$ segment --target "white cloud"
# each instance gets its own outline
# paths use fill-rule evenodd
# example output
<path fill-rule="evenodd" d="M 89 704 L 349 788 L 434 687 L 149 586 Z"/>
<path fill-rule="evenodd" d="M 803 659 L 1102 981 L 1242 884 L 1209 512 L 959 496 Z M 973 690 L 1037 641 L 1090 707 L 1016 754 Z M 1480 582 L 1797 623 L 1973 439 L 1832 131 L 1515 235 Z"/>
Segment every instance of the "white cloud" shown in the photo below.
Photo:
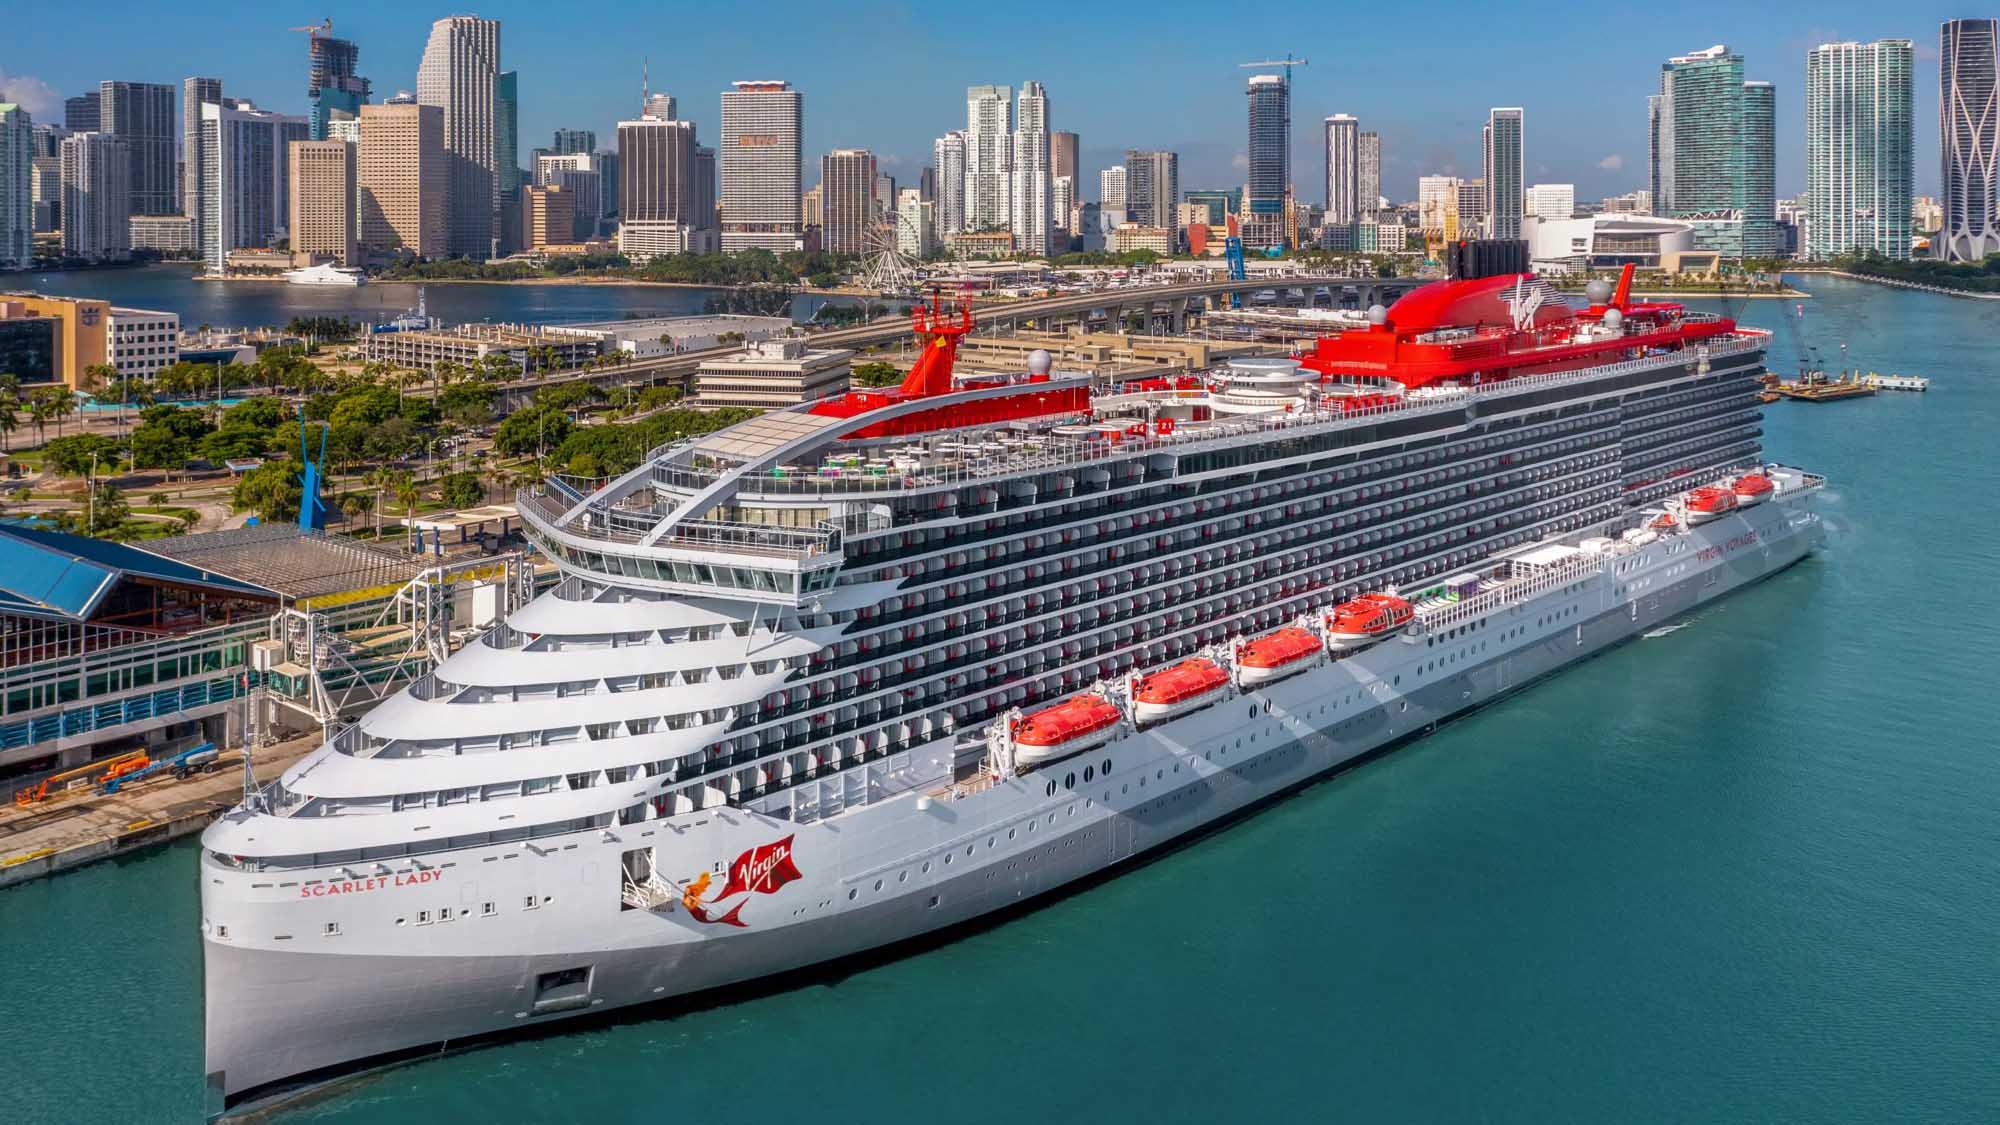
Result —
<path fill-rule="evenodd" d="M 60 112 L 63 100 L 57 90 L 45 81 L 31 76 L 11 74 L 0 68 L 0 101 L 17 103 L 23 106 L 32 117 L 43 123 L 59 123 L 58 119 L 51 116 Z"/>
<path fill-rule="evenodd" d="M 1624 165 L 1624 158 L 1619 154 L 1614 153 L 1603 158 L 1596 163 L 1598 168 L 1611 171 L 1622 169 Z"/>
<path fill-rule="evenodd" d="M 1237 153 L 1232 157 L 1231 166 L 1236 170 L 1243 171 L 1247 171 L 1248 167 L 1247 153 Z"/>

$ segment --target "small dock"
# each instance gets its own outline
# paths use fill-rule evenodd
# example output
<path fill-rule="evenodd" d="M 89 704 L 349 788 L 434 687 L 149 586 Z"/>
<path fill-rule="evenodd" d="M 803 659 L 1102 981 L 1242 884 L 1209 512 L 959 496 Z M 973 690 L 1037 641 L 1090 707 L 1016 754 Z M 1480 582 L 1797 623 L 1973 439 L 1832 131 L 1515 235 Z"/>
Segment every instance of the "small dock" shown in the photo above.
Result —
<path fill-rule="evenodd" d="M 1919 392 L 1927 392 L 1929 385 L 1929 378 L 1897 374 L 1883 375 L 1871 372 L 1860 380 L 1865 384 L 1879 390 L 1889 390 Z"/>
<path fill-rule="evenodd" d="M 105 795 L 92 788 L 49 798 L 30 806 L 7 805 L 0 809 L 0 888 L 61 872 L 197 832 L 242 799 L 242 757 L 239 749 L 224 752 L 215 771 L 178 780 L 163 772 Z M 318 732 L 256 750 L 255 771 L 259 783 L 271 780 L 321 743 Z"/>

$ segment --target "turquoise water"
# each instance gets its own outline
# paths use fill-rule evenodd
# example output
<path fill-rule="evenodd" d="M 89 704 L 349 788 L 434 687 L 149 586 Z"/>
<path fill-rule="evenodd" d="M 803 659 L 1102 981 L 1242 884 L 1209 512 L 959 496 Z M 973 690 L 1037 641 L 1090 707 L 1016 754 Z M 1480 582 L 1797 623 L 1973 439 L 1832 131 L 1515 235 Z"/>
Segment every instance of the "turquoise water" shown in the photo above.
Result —
<path fill-rule="evenodd" d="M 1829 354 L 1843 338 L 1864 365 L 1932 376 L 1931 393 L 1769 409 L 1771 455 L 1829 473 L 1825 553 L 1654 637 L 1637 641 L 1118 879 L 932 950 L 723 1006 L 469 1052 L 368 1077 L 277 1116 L 291 1122 L 951 1120 L 955 1122 L 1349 1120 L 1971 1121 L 2000 1119 L 2000 754 L 2000 687 L 1986 606 L 2000 549 L 1991 506 L 2000 381 L 1987 365 L 2000 305 L 1817 280 L 1807 328 Z M 192 845 L 181 845 L 0 894 L 10 1120 L 191 1120 L 200 1110 L 199 960 Z M 1746 318 L 1768 324 L 1792 305 L 1762 302 Z"/>

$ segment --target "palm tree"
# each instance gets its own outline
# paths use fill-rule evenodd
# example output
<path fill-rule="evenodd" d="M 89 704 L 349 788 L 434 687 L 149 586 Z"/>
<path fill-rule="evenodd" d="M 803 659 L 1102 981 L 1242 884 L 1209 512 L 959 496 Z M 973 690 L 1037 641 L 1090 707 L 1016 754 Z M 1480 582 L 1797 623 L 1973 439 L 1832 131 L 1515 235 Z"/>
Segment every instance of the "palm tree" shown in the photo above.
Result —
<path fill-rule="evenodd" d="M 20 398 L 21 384 L 18 374 L 8 373 L 0 374 L 0 397 L 18 402 Z"/>
<path fill-rule="evenodd" d="M 413 473 L 407 470 L 395 470 L 391 484 L 391 489 L 406 518 L 413 517 L 415 505 L 421 495 L 421 489 Z"/>
<path fill-rule="evenodd" d="M 338 503 L 343 514 L 350 523 L 361 515 L 372 509 L 374 503 L 366 493 L 348 492 L 340 496 Z M 378 515 L 377 537 L 379 540 L 379 517 Z"/>
<path fill-rule="evenodd" d="M 37 443 L 41 444 L 46 442 L 46 425 L 52 415 L 52 404 L 50 399 L 45 393 L 37 392 L 29 399 L 30 419 L 37 432 Z"/>
<path fill-rule="evenodd" d="M 11 396 L 0 396 L 0 451 L 11 450 L 11 434 L 20 426 L 20 419 L 16 411 L 17 404 Z"/>

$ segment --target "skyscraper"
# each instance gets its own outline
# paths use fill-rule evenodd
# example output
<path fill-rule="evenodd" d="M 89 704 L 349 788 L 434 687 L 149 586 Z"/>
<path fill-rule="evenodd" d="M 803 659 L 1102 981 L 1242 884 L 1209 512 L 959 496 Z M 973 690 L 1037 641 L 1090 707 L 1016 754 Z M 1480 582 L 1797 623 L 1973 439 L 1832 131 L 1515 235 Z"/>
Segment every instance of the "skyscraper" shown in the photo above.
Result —
<path fill-rule="evenodd" d="M 309 38 L 308 123 L 310 140 L 324 140 L 327 135 L 328 123 L 336 112 L 348 118 L 357 117 L 360 105 L 367 101 L 371 91 L 370 81 L 356 74 L 358 47 L 351 41 L 313 33 Z"/>
<path fill-rule="evenodd" d="M 83 132 L 98 131 L 101 123 L 101 101 L 99 92 L 93 91 L 65 99 L 63 126 L 71 132 Z"/>
<path fill-rule="evenodd" d="M 35 132 L 29 112 L 16 103 L 0 102 L 0 269 L 25 269 L 31 264 L 34 232 L 34 198 L 32 182 Z"/>
<path fill-rule="evenodd" d="M 1372 221 L 1382 197 L 1382 163 L 1380 134 L 1373 132 L 1360 132 L 1357 143 L 1357 172 L 1356 177 L 1358 201 L 1363 221 Z"/>
<path fill-rule="evenodd" d="M 965 230 L 967 133 L 954 130 L 935 140 L 933 152 L 936 196 L 935 221 L 938 237 L 960 233 Z"/>
<path fill-rule="evenodd" d="M 596 134 L 593 130 L 559 128 L 554 131 L 551 151 L 557 154 L 592 153 L 596 150 Z"/>
<path fill-rule="evenodd" d="M 1022 86 L 1017 101 L 1009 194 L 1011 207 L 1010 229 L 1014 232 L 1016 251 L 1037 256 L 1048 255 L 1051 246 L 1052 184 L 1051 164 L 1052 148 L 1048 129 L 1049 113 L 1045 91 L 1038 81 L 1027 81 Z"/>
<path fill-rule="evenodd" d="M 801 93 L 782 80 L 739 81 L 721 95 L 721 138 L 718 156 L 720 179 L 720 246 L 725 253 L 760 247 L 781 253 L 797 246 L 801 223 L 803 110 Z"/>
<path fill-rule="evenodd" d="M 483 259 L 494 253 L 498 204 L 496 109 L 501 41 L 499 22 L 471 16 L 453 16 L 435 21 L 417 73 L 417 103 L 442 108 L 448 169 L 447 254 Z"/>
<path fill-rule="evenodd" d="M 171 85 L 106 80 L 99 85 L 100 113 L 99 131 L 117 135 L 126 142 L 131 178 L 130 214 L 157 215 L 175 213 L 180 206 L 176 151 L 175 90 Z"/>
<path fill-rule="evenodd" d="M 675 97 L 668 93 L 648 93 L 643 97 L 642 116 L 655 117 L 665 120 L 673 120 L 677 118 L 677 103 Z"/>
<path fill-rule="evenodd" d="M 1290 183 L 1289 111 L 1290 107 L 1289 90 L 1285 79 L 1277 75 L 1255 75 L 1248 80 L 1247 189 L 1247 208 L 1252 215 L 1282 216 Z"/>
<path fill-rule="evenodd" d="M 519 108 L 518 71 L 506 71 L 499 74 L 496 98 L 495 158 L 499 195 L 504 204 L 517 201 L 523 177 L 519 162 Z"/>
<path fill-rule="evenodd" d="M 222 99 L 222 81 L 218 78 L 190 77 L 184 79 L 182 88 L 181 213 L 189 218 L 191 239 L 196 247 L 202 245 L 201 224 L 206 208 L 203 192 L 202 123 L 202 105 L 210 103 L 220 103 Z"/>
<path fill-rule="evenodd" d="M 444 257 L 446 252 L 448 170 L 444 141 L 443 111 L 440 107 L 393 101 L 383 105 L 363 105 L 359 117 L 360 143 L 357 156 L 357 186 L 360 197 L 360 242 L 370 255 L 402 255 L 428 259 Z"/>
<path fill-rule="evenodd" d="M 61 201 L 60 148 L 62 139 L 70 134 L 61 126 L 54 124 L 32 125 L 30 180 L 33 211 L 33 229 L 36 234 L 59 230 Z M 0 251 L 0 259 L 4 259 L 5 253 Z"/>
<path fill-rule="evenodd" d="M 1359 214 L 1361 196 L 1359 181 L 1359 132 L 1357 119 L 1348 114 L 1337 114 L 1324 119 L 1324 138 L 1326 202 L 1325 223 L 1332 226 L 1348 226 L 1356 222 Z M 1368 204 L 1372 211 L 1372 198 Z"/>
<path fill-rule="evenodd" d="M 223 272 L 228 252 L 240 248 L 269 248 L 289 227 L 289 141 L 309 139 L 306 119 L 257 109 L 250 102 L 233 99 L 226 103 L 203 104 L 202 168 L 205 215 L 201 225 L 204 240 L 199 248 L 214 272 Z"/>
<path fill-rule="evenodd" d="M 1074 132 L 1057 131 L 1050 134 L 1051 151 L 1051 173 L 1053 177 L 1071 176 L 1076 178 L 1079 174 L 1079 135 Z"/>
<path fill-rule="evenodd" d="M 965 231 L 1005 229 L 1011 220 L 1010 189 L 1012 88 L 1008 86 L 982 85 L 967 88 Z"/>
<path fill-rule="evenodd" d="M 1773 256 L 1778 250 L 1775 211 L 1775 90 L 1769 83 L 1745 83 L 1743 58 L 1721 45 L 1668 60 L 1663 66 L 1658 101 L 1649 101 L 1649 125 L 1658 132 L 1652 151 L 1655 213 L 1692 222 L 1694 245 L 1732 258 Z"/>
<path fill-rule="evenodd" d="M 1517 107 L 1497 107 L 1489 110 L 1489 117 L 1483 131 L 1483 156 L 1486 203 L 1485 231 L 1489 238 L 1512 240 L 1521 238 L 1525 194 L 1524 159 L 1524 122 L 1522 109 Z"/>
<path fill-rule="evenodd" d="M 63 220 L 62 245 L 64 257 L 95 261 L 122 260 L 130 256 L 131 147 L 125 138 L 105 132 L 73 134 L 62 141 Z"/>
<path fill-rule="evenodd" d="M 1125 163 L 1126 220 L 1141 226 L 1162 228 L 1170 232 L 1170 241 L 1177 237 L 1180 228 L 1178 210 L 1179 194 L 1177 154 L 1172 152 L 1128 150 Z"/>
<path fill-rule="evenodd" d="M 1978 261 L 2000 250 L 2000 155 L 2000 22 L 1992 19 L 1944 20 L 1940 33 L 1940 131 L 1943 226 L 1937 243 L 1941 257 L 1955 261 Z"/>
<path fill-rule="evenodd" d="M 704 214 L 698 180 L 696 127 L 693 122 L 667 119 L 648 113 L 635 120 L 619 121 L 617 138 L 619 173 L 617 204 L 620 250 L 628 256 L 640 259 L 710 248 L 699 236 L 709 232 L 714 219 L 712 207 Z"/>
<path fill-rule="evenodd" d="M 1893 258 L 1908 258 L 1911 249 L 1913 43 L 1908 39 L 1822 44 L 1808 52 L 1806 92 L 1806 164 L 1808 221 L 1803 256 L 1818 261 L 1855 250 L 1872 251 Z"/>
<path fill-rule="evenodd" d="M 357 209 L 356 146 L 340 139 L 293 141 L 289 146 L 289 188 L 286 212 L 292 251 L 327 257 L 342 266 L 354 264 L 358 256 L 356 223 Z"/>
<path fill-rule="evenodd" d="M 870 151 L 863 149 L 836 149 L 821 159 L 822 214 L 823 218 L 822 248 L 832 253 L 863 254 L 870 248 L 870 232 L 876 221 L 877 209 L 875 198 L 876 159 Z"/>
<path fill-rule="evenodd" d="M 1126 167 L 1122 165 L 1116 165 L 1100 171 L 1100 207 L 1106 210 L 1122 212 L 1126 210 L 1128 199 L 1128 175 Z"/>

